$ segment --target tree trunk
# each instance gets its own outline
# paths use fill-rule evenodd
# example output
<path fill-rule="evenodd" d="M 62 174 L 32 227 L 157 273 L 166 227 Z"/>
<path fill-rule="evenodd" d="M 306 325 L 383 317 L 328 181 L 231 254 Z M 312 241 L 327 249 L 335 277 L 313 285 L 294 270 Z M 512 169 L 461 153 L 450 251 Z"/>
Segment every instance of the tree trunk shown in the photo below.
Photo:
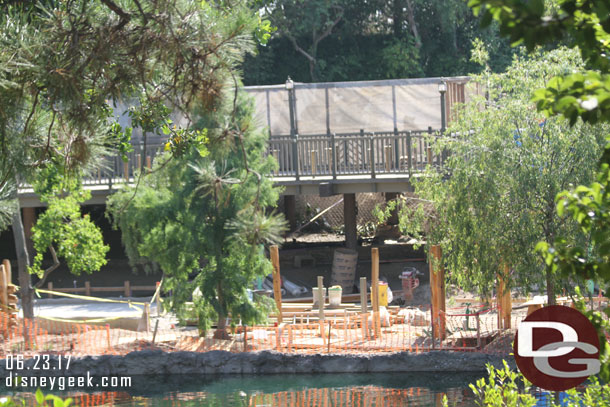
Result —
<path fill-rule="evenodd" d="M 416 21 L 415 16 L 414 8 L 411 0 L 407 0 L 406 5 L 407 3 L 407 15 L 406 17 L 412 33 L 415 40 L 415 44 L 418 49 L 421 48 L 422 44 L 421 38 L 418 30 Z"/>
<path fill-rule="evenodd" d="M 392 19 L 393 31 L 394 37 L 399 38 L 402 36 L 403 31 L 403 27 L 404 15 L 403 17 L 404 0 L 394 0 L 393 5 L 392 15 Z"/>
<path fill-rule="evenodd" d="M 31 282 L 30 275 L 28 271 L 29 263 L 29 258 L 27 250 L 25 234 L 21 216 L 21 209 L 19 209 L 13 214 L 12 225 L 18 263 L 18 271 L 20 290 L 21 302 L 24 318 L 33 318 L 34 314 L 33 309 L 33 291 L 31 288 Z"/>
<path fill-rule="evenodd" d="M 218 317 L 217 328 L 215 332 L 213 337 L 216 339 L 230 339 L 230 336 L 227 330 L 226 324 L 227 314 L 226 312 L 220 311 L 218 313 Z M 217 295 L 220 308 L 226 311 L 226 307 L 224 303 L 224 298 L 222 286 L 221 282 L 218 282 L 217 287 Z M 218 266 L 221 263 L 217 263 L 217 268 Z"/>
<path fill-rule="evenodd" d="M 214 333 L 214 339 L 230 339 L 230 336 L 228 330 L 227 332 L 226 320 L 226 316 L 224 315 L 219 315 L 219 319 L 217 323 L 217 328 L 215 332 Z"/>

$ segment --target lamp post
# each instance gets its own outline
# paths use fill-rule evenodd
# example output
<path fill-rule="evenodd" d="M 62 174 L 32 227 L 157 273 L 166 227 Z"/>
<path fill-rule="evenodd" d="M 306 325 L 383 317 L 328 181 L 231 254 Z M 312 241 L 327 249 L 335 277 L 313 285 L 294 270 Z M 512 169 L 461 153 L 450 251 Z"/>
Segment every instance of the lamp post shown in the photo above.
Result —
<path fill-rule="evenodd" d="M 439 82 L 438 86 L 438 90 L 440 94 L 441 114 L 441 133 L 444 133 L 446 129 L 446 113 L 445 98 L 445 94 L 447 90 L 447 85 L 444 79 L 443 79 Z"/>
<path fill-rule="evenodd" d="M 288 92 L 289 113 L 290 121 L 290 134 L 292 142 L 292 148 L 293 162 L 296 180 L 299 180 L 298 148 L 297 144 L 298 138 L 296 126 L 295 110 L 294 103 L 294 83 L 289 75 L 285 83 L 285 88 Z"/>

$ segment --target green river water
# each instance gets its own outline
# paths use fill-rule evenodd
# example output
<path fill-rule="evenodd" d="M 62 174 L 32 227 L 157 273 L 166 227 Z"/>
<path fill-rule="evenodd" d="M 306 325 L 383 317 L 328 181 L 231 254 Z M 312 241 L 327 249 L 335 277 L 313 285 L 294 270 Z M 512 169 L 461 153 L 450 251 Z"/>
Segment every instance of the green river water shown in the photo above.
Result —
<path fill-rule="evenodd" d="M 80 392 L 72 390 L 52 393 L 73 398 L 76 407 L 118 406 L 129 407 L 284 407 L 348 407 L 441 406 L 442 395 L 447 395 L 450 406 L 474 406 L 468 384 L 481 377 L 462 373 L 424 373 L 412 374 L 395 373 L 391 374 L 340 374 L 308 375 L 224 376 L 201 376 L 133 377 L 130 387 Z M 10 395 L 24 398 L 27 405 L 32 405 L 33 395 L 0 387 L 0 395 Z"/>

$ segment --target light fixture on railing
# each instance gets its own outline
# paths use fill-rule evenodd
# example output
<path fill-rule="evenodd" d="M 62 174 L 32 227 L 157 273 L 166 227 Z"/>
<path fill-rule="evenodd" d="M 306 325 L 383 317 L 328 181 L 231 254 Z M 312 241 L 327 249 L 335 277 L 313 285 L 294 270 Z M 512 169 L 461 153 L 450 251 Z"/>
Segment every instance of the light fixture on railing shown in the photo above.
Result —
<path fill-rule="evenodd" d="M 285 83 L 285 88 L 286 90 L 290 90 L 294 89 L 294 83 L 292 79 L 288 76 L 288 77 Z"/>
<path fill-rule="evenodd" d="M 446 107 L 445 94 L 447 90 L 447 84 L 445 80 L 441 78 L 441 80 L 438 84 L 438 90 L 440 94 L 441 120 L 441 133 L 445 133 L 447 123 L 446 122 Z"/>
<path fill-rule="evenodd" d="M 441 80 L 438 84 L 438 91 L 441 93 L 445 93 L 447 90 L 447 85 L 445 81 L 443 80 Z"/>

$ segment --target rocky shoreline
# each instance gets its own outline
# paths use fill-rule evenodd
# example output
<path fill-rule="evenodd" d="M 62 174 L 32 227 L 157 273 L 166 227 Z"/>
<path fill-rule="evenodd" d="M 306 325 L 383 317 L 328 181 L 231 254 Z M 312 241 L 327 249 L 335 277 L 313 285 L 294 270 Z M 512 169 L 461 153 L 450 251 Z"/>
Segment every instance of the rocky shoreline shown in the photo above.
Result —
<path fill-rule="evenodd" d="M 84 375 L 99 376 L 181 375 L 253 374 L 258 375 L 271 374 L 378 373 L 401 372 L 486 372 L 486 364 L 491 364 L 497 367 L 502 366 L 502 356 L 488 354 L 441 351 L 435 351 L 416 354 L 407 352 L 376 354 L 315 354 L 311 355 L 289 354 L 270 351 L 243 353 L 232 353 L 224 351 L 194 352 L 165 352 L 158 350 L 143 350 L 123 355 L 112 355 L 72 357 L 68 369 L 60 365 L 60 356 L 50 355 L 44 370 L 41 358 L 25 359 L 20 369 L 16 370 L 16 363 L 11 367 L 6 359 L 0 359 L 0 377 L 17 376 L 80 376 Z M 514 358 L 506 358 L 510 364 L 514 366 Z M 38 370 L 34 368 L 38 361 Z"/>

